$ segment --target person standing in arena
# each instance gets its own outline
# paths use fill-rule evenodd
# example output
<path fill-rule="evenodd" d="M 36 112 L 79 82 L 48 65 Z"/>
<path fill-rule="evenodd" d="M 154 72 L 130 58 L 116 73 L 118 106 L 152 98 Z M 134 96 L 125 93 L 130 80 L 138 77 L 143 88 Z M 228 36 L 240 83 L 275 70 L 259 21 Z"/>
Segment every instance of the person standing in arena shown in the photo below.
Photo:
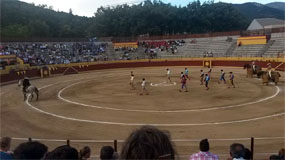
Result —
<path fill-rule="evenodd" d="M 204 74 L 203 70 L 200 70 L 200 83 L 201 81 L 200 85 L 203 85 L 204 78 Z"/>
<path fill-rule="evenodd" d="M 184 75 L 185 75 L 188 80 L 189 78 L 188 74 L 189 76 L 189 72 L 188 68 L 185 68 L 185 70 Z"/>
<path fill-rule="evenodd" d="M 225 73 L 222 69 L 221 72 L 220 78 L 218 82 L 220 84 L 221 81 L 223 81 L 225 85 L 226 83 L 225 77 Z"/>
<path fill-rule="evenodd" d="M 209 90 L 208 83 L 209 85 L 210 78 L 208 74 L 205 75 L 205 81 L 204 79 L 205 82 L 206 90 Z"/>
<path fill-rule="evenodd" d="M 267 71 L 270 79 L 272 79 L 272 68 L 271 63 L 268 63 L 267 66 Z"/>
<path fill-rule="evenodd" d="M 142 80 L 142 85 L 141 83 L 142 89 L 142 91 L 140 95 L 143 95 L 145 92 L 147 96 L 149 94 L 146 88 L 146 81 L 144 77 Z"/>
<path fill-rule="evenodd" d="M 234 77 L 234 76 L 233 72 L 228 72 L 230 73 L 229 77 L 230 83 L 228 88 L 230 88 L 232 86 L 234 88 L 235 88 L 234 81 L 233 83 Z M 230 85 L 231 85 L 231 86 L 230 87 Z"/>
<path fill-rule="evenodd" d="M 188 92 L 186 84 L 187 80 L 187 79 L 186 75 L 183 75 L 181 79 L 181 90 L 180 88 L 179 92 L 183 92 L 182 91 L 185 87 L 185 92 Z"/>
<path fill-rule="evenodd" d="M 171 82 L 170 73 L 170 69 L 167 68 L 166 71 L 167 69 L 167 83 L 168 81 Z"/>
<path fill-rule="evenodd" d="M 254 74 L 256 72 L 256 68 L 255 61 L 253 61 L 252 63 L 252 67 Z"/>
<path fill-rule="evenodd" d="M 209 65 L 208 67 L 208 75 L 211 79 L 211 75 L 212 69 Z"/>
<path fill-rule="evenodd" d="M 181 80 L 184 75 L 183 71 L 182 73 L 181 71 L 181 73 L 180 78 Z"/>
<path fill-rule="evenodd" d="M 130 83 L 131 89 L 135 89 L 134 84 L 134 75 L 132 71 L 131 70 L 131 74 Z"/>

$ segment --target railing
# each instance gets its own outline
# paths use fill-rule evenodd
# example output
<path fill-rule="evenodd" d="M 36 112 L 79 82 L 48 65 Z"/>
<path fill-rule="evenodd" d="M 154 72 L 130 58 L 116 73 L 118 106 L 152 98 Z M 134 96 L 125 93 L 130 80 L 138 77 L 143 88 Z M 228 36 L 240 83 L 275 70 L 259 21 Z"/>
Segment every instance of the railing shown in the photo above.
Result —
<path fill-rule="evenodd" d="M 225 159 L 230 157 L 229 152 L 229 148 L 232 143 L 240 143 L 244 145 L 251 150 L 251 155 L 252 159 L 268 159 L 271 154 L 277 154 L 278 150 L 284 146 L 285 137 L 253 137 L 249 138 L 231 138 L 225 139 L 208 139 L 210 143 L 211 152 L 218 155 L 221 159 Z M 107 145 L 112 146 L 116 152 L 120 152 L 124 140 L 71 140 L 49 139 L 43 139 L 21 138 L 12 138 L 14 146 L 11 147 L 16 147 L 19 143 L 27 141 L 38 141 L 48 146 L 50 151 L 54 148 L 63 145 L 69 145 L 78 149 L 80 149 L 84 146 L 89 146 L 92 151 L 92 158 L 98 157 L 100 153 L 100 147 Z M 202 139 L 174 139 L 173 142 L 176 147 L 178 151 L 178 155 L 177 156 L 181 159 L 188 159 L 190 155 L 194 153 L 199 151 L 199 141 Z M 275 145 L 269 148 L 273 144 Z"/>

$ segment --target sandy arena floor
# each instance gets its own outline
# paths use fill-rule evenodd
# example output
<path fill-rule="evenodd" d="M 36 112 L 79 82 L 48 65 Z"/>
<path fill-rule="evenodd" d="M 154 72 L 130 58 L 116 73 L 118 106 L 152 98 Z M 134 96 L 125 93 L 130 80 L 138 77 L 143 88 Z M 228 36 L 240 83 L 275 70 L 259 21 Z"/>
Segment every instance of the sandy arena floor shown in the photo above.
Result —
<path fill-rule="evenodd" d="M 98 155 L 99 149 L 104 145 L 112 145 L 111 139 L 124 140 L 132 130 L 144 124 L 155 125 L 162 129 L 170 132 L 178 152 L 182 158 L 186 157 L 190 154 L 198 151 L 199 140 L 203 138 L 210 138 L 211 152 L 219 154 L 222 160 L 228 157 L 229 147 L 233 142 L 240 142 L 250 148 L 250 137 L 256 137 L 255 148 L 256 157 L 267 158 L 269 154 L 275 153 L 285 145 L 284 138 L 285 133 L 284 84 L 285 73 L 281 73 L 281 82 L 275 87 L 272 83 L 269 87 L 262 85 L 260 80 L 253 78 L 246 78 L 244 69 L 234 68 L 224 68 L 227 79 L 229 70 L 234 72 L 236 88 L 229 88 L 224 84 L 218 84 L 218 80 L 220 68 L 213 68 L 212 78 L 210 82 L 210 90 L 205 90 L 205 86 L 200 85 L 199 78 L 199 72 L 201 68 L 190 68 L 190 80 L 187 84 L 189 92 L 179 92 L 180 84 L 179 76 L 184 67 L 171 67 L 172 83 L 166 83 L 166 67 L 155 67 L 151 68 L 120 69 L 104 70 L 66 76 L 56 76 L 51 78 L 32 80 L 32 84 L 40 88 L 40 96 L 39 101 L 33 101 L 29 103 L 24 102 L 21 90 L 16 84 L 1 86 L 1 136 L 9 136 L 19 138 L 29 137 L 43 139 L 42 141 L 49 146 L 50 150 L 59 145 L 64 144 L 63 141 L 52 142 L 48 140 L 95 140 L 91 143 L 83 141 L 71 141 L 71 144 L 77 148 L 87 145 L 91 146 L 94 151 L 92 155 Z M 139 96 L 141 78 L 146 78 L 149 95 Z M 136 90 L 129 89 L 130 70 L 134 71 Z M 13 140 L 13 147 L 23 141 L 19 140 Z M 119 151 L 121 143 L 119 143 Z"/>

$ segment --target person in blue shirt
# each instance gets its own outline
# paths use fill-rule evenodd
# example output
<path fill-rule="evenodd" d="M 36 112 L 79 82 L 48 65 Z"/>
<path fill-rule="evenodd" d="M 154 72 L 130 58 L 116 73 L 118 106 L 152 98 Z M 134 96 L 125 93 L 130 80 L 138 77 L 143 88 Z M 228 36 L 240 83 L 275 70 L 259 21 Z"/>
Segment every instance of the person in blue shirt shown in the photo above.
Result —
<path fill-rule="evenodd" d="M 221 81 L 223 81 L 225 85 L 226 83 L 225 77 L 225 73 L 222 69 L 221 72 L 220 78 L 218 83 L 220 84 Z"/>
<path fill-rule="evenodd" d="M 3 160 L 9 160 L 14 158 L 12 156 L 9 152 L 11 142 L 11 138 L 9 137 L 2 137 L 1 140 L 0 145 L 1 143 L 0 150 L 0 159 Z"/>
<path fill-rule="evenodd" d="M 208 74 L 205 75 L 205 81 L 204 79 L 205 82 L 206 90 L 209 90 L 208 83 L 209 85 L 210 78 Z"/>
<path fill-rule="evenodd" d="M 189 79 L 188 74 L 189 76 L 189 72 L 188 68 L 185 68 L 185 70 L 184 75 L 185 75 L 187 79 Z"/>

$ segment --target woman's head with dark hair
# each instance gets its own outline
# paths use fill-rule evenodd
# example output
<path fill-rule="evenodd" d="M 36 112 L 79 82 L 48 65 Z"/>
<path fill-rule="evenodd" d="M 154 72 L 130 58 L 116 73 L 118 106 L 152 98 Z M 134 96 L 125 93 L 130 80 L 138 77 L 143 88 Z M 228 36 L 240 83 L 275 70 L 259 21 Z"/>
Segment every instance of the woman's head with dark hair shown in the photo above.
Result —
<path fill-rule="evenodd" d="M 39 142 L 27 142 L 20 144 L 14 151 L 14 158 L 17 159 L 42 159 L 44 157 L 48 150 L 48 147 L 43 144 Z"/>
<path fill-rule="evenodd" d="M 172 143 L 171 142 L 169 135 L 167 132 L 159 130 L 158 128 L 151 126 L 144 126 L 132 132 L 126 140 L 126 141 L 123 146 L 121 153 L 121 159 L 174 159 L 175 157 L 175 151 Z"/>
<path fill-rule="evenodd" d="M 210 148 L 209 144 L 208 139 L 202 139 L 200 142 L 200 151 L 204 152 L 208 152 Z"/>
<path fill-rule="evenodd" d="M 74 160 L 79 159 L 78 155 L 78 151 L 74 148 L 69 146 L 70 145 L 64 145 L 59 147 L 58 147 L 51 152 L 49 153 L 48 154 L 46 158 L 47 160 L 51 159 L 49 160 L 57 160 L 66 159 L 70 159 Z"/>
<path fill-rule="evenodd" d="M 230 154 L 232 158 L 244 158 L 245 154 L 245 149 L 244 145 L 237 143 L 233 143 L 230 147 Z"/>

